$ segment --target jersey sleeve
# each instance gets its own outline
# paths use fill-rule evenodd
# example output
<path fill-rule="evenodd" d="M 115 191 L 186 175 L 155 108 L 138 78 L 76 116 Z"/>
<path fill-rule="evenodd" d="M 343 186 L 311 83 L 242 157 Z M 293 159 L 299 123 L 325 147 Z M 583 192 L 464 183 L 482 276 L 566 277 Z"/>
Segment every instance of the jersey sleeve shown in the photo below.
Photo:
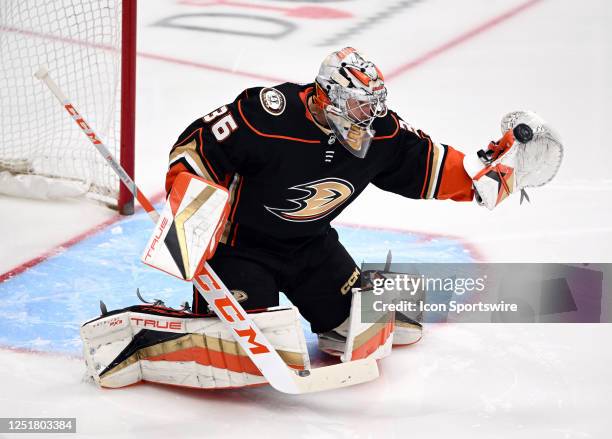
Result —
<path fill-rule="evenodd" d="M 248 166 L 249 152 L 245 146 L 249 140 L 244 138 L 247 134 L 237 111 L 236 104 L 241 95 L 233 103 L 223 106 L 196 120 L 187 127 L 180 135 L 170 151 L 168 171 L 166 175 L 165 188 L 168 194 L 179 172 L 187 172 L 197 175 L 213 182 L 227 187 L 234 173 L 241 173 Z"/>
<path fill-rule="evenodd" d="M 381 189 L 414 199 L 450 199 L 456 201 L 469 201 L 473 199 L 472 180 L 466 172 L 463 166 L 464 154 L 450 146 L 436 143 L 426 134 L 420 130 L 416 130 L 396 116 L 400 127 L 397 135 L 394 140 L 392 157 L 387 167 L 373 179 L 372 183 Z"/>

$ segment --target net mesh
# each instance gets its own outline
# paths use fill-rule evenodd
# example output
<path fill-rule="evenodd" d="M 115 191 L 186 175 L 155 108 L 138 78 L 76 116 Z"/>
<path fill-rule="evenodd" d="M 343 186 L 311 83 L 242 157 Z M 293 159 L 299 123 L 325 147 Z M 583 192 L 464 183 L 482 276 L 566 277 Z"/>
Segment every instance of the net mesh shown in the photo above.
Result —
<path fill-rule="evenodd" d="M 41 66 L 46 66 L 51 76 L 115 156 L 119 157 L 121 50 L 121 0 L 0 0 L 0 168 L 14 173 L 39 175 L 82 182 L 88 186 L 90 196 L 111 204 L 117 205 L 119 180 L 41 81 L 34 78 L 33 74 Z"/>

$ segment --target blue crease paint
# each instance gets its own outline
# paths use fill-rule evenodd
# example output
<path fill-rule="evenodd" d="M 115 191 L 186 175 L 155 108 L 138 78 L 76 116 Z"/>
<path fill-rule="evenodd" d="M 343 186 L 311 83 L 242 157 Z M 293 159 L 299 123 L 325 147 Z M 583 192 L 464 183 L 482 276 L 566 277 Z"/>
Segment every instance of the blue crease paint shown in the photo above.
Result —
<path fill-rule="evenodd" d="M 99 300 L 104 300 L 109 310 L 121 308 L 139 303 L 135 293 L 138 287 L 145 298 L 162 300 L 169 306 L 178 307 L 181 302 L 191 301 L 191 284 L 177 279 L 142 264 L 139 258 L 153 229 L 147 214 L 140 213 L 116 223 L 24 272 L 0 284 L 0 345 L 43 351 L 77 354 L 81 351 L 79 328 L 85 322 L 99 316 Z M 469 262 L 475 260 L 461 241 L 446 237 L 431 237 L 418 233 L 392 231 L 344 226 L 337 226 L 340 239 L 357 262 L 384 262 L 388 250 L 392 249 L 394 262 Z"/>

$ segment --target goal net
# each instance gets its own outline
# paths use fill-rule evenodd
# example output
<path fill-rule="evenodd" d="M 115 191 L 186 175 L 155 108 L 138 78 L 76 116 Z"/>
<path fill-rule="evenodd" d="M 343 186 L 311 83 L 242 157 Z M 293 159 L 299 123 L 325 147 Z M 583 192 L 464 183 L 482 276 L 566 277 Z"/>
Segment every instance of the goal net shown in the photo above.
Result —
<path fill-rule="evenodd" d="M 132 201 L 130 197 L 120 193 L 120 180 L 75 124 L 69 118 L 45 86 L 33 76 L 40 66 L 45 66 L 79 111 L 124 167 L 133 175 L 133 105 L 135 40 L 130 42 L 128 32 L 135 38 L 135 0 L 0 0 L 0 174 L 43 180 L 51 187 L 73 185 L 76 193 L 80 192 L 129 213 Z M 36 197 L 38 194 L 22 194 Z"/>

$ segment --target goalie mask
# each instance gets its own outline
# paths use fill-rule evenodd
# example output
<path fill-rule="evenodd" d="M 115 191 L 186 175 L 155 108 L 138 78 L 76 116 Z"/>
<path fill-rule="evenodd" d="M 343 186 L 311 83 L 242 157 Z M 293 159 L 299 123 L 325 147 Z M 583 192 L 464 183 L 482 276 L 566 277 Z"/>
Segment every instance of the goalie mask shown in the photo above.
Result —
<path fill-rule="evenodd" d="M 387 112 L 386 101 L 386 89 L 383 76 L 379 69 L 370 61 L 365 60 L 354 48 L 347 47 L 328 56 L 322 63 L 315 82 L 315 93 L 314 102 L 323 112 L 330 128 L 342 145 L 355 156 L 361 158 L 365 157 L 375 133 L 371 126 L 376 118 L 385 116 Z"/>

